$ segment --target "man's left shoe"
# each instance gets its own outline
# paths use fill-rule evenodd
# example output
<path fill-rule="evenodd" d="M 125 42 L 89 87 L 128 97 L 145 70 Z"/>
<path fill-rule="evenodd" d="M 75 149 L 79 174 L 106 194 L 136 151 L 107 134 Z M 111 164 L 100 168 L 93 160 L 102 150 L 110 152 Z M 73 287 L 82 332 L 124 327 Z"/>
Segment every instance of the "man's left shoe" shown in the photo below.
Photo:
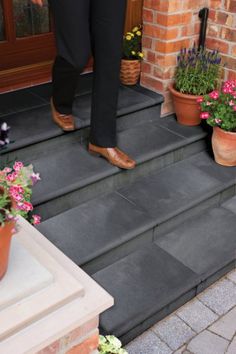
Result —
<path fill-rule="evenodd" d="M 102 147 L 89 143 L 88 147 L 88 151 L 93 154 L 104 157 L 105 158 L 112 164 L 120 168 L 125 169 L 132 169 L 136 166 L 136 162 L 126 154 L 116 147 L 110 147 L 112 148 L 106 147 Z"/>

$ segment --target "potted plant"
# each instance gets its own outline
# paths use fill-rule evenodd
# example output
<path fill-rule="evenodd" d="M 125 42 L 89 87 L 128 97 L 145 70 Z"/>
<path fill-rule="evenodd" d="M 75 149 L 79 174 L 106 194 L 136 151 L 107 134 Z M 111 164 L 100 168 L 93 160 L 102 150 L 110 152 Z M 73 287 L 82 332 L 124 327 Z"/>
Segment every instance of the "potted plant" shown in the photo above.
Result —
<path fill-rule="evenodd" d="M 201 123 L 200 114 L 196 98 L 199 98 L 204 95 L 209 93 L 218 87 L 221 73 L 221 59 L 218 50 L 209 51 L 202 48 L 198 49 L 194 46 L 188 50 L 185 48 L 181 50 L 177 58 L 177 65 L 174 77 L 174 82 L 169 87 L 172 96 L 177 119 L 180 124 L 193 126 L 198 125 Z"/>
<path fill-rule="evenodd" d="M 120 75 L 120 79 L 122 84 L 128 85 L 132 85 L 136 84 L 138 80 L 140 75 L 141 65 L 141 61 L 143 58 L 143 54 L 141 50 L 141 46 L 142 26 L 140 23 L 139 25 L 134 27 L 130 32 L 126 32 L 123 38 L 123 50 L 121 62 Z"/>
<path fill-rule="evenodd" d="M 99 341 L 98 352 L 101 354 L 128 354 L 128 352 L 124 349 L 122 349 L 122 344 L 119 339 L 112 335 L 102 336 L 101 334 L 99 337 Z"/>
<path fill-rule="evenodd" d="M 32 224 L 38 224 L 41 218 L 37 215 L 32 215 L 33 206 L 30 201 L 32 190 L 32 186 L 40 179 L 39 174 L 34 173 L 32 165 L 25 167 L 22 162 L 17 161 L 12 168 L 6 167 L 0 171 L 0 278 L 1 280 L 7 271 L 9 254 L 12 235 L 16 232 L 17 226 L 17 218 L 19 214 L 25 218 L 29 218 Z"/>
<path fill-rule="evenodd" d="M 212 141 L 212 145 L 215 161 L 220 164 L 226 166 L 236 166 L 236 80 L 230 80 L 223 83 L 221 91 L 214 91 L 198 100 L 201 110 L 200 117 L 205 120 L 209 125 L 213 127 Z"/>

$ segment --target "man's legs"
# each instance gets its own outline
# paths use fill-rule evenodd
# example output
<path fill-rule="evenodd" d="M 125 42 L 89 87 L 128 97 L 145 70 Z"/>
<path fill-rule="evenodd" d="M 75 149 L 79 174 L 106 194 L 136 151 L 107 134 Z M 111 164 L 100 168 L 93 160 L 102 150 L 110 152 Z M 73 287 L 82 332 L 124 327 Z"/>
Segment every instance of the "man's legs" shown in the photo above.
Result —
<path fill-rule="evenodd" d="M 57 111 L 63 114 L 72 114 L 72 106 L 79 75 L 83 70 L 91 54 L 90 34 L 89 21 L 89 14 L 90 0 L 49 0 L 50 7 L 51 7 L 54 19 L 56 43 L 57 49 L 57 56 L 54 63 L 52 73 L 52 84 L 53 90 L 52 95 L 54 105 Z"/>
<path fill-rule="evenodd" d="M 90 142 L 101 147 L 116 147 L 116 117 L 120 78 L 120 68 L 122 53 L 122 45 L 125 20 L 126 6 L 126 0 L 91 0 L 90 14 L 91 18 L 91 37 L 92 49 L 94 60 L 94 69 L 92 97 L 91 116 L 91 125 Z"/>

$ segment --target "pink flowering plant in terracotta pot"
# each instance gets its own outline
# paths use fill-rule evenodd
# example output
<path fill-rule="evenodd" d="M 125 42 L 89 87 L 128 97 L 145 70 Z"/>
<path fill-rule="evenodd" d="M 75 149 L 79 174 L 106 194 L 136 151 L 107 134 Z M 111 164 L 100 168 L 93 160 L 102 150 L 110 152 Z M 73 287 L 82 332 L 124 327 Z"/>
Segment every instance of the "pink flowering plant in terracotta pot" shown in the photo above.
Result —
<path fill-rule="evenodd" d="M 35 183 L 40 180 L 39 173 L 34 173 L 32 165 L 25 166 L 21 161 L 16 161 L 12 167 L 6 167 L 0 171 L 0 187 L 2 192 L 0 196 L 0 226 L 2 226 L 8 221 L 13 220 L 17 221 L 17 216 L 21 215 L 23 217 L 29 220 L 33 224 L 39 224 L 41 219 L 39 215 L 32 214 L 33 210 L 33 206 L 31 202 L 32 188 Z M 9 202 L 13 200 L 13 205 L 9 209 Z"/>
<path fill-rule="evenodd" d="M 200 103 L 200 107 L 201 111 L 200 115 L 201 119 L 206 120 L 209 125 L 213 126 L 217 126 L 226 131 L 236 132 L 236 80 L 230 80 L 223 83 L 221 91 L 216 90 L 198 99 L 197 102 Z"/>
<path fill-rule="evenodd" d="M 229 166 L 236 166 L 236 80 L 229 80 L 223 83 L 221 90 L 215 90 L 208 94 L 198 99 L 197 101 L 200 105 L 200 111 L 201 109 L 200 117 L 213 127 L 212 144 L 214 154 L 216 162 L 222 165 Z"/>

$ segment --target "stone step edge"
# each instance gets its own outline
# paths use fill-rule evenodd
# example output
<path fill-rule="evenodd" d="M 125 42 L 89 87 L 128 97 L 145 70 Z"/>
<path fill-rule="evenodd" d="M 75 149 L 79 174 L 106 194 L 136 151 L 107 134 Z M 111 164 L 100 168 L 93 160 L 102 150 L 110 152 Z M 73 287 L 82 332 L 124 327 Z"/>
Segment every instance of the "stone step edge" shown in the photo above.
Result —
<path fill-rule="evenodd" d="M 133 242 L 136 238 L 146 234 L 148 231 L 152 231 L 152 242 L 156 242 L 156 237 L 154 234 L 154 230 L 159 227 L 163 227 L 163 225 L 167 225 L 170 221 L 176 220 L 181 214 L 181 217 L 185 217 L 185 221 L 191 218 L 193 212 L 200 207 L 204 208 L 197 212 L 197 214 L 202 212 L 202 211 L 210 208 L 219 206 L 215 200 L 216 199 L 229 191 L 231 191 L 232 187 L 236 187 L 236 182 L 232 182 L 234 183 L 224 184 L 223 187 L 216 188 L 216 190 L 208 193 L 207 195 L 205 194 L 194 201 L 170 214 L 164 218 L 160 220 L 157 219 L 152 222 L 150 222 L 143 226 L 140 233 L 140 226 L 138 234 L 135 230 L 131 233 L 130 233 L 128 238 L 122 237 L 122 242 L 117 241 L 115 245 L 108 245 L 104 248 L 97 252 L 92 255 L 90 254 L 87 260 L 80 264 L 79 265 L 80 267 L 91 274 L 90 269 L 93 268 L 93 262 L 97 262 L 101 257 L 105 261 L 104 257 L 108 256 L 124 244 L 128 242 Z M 209 208 L 209 205 L 203 205 L 210 200 L 212 201 L 212 205 Z M 236 189 L 234 193 L 228 199 L 235 195 L 236 195 Z M 174 226 L 177 227 L 180 221 Z M 166 232 L 170 231 L 172 227 L 166 231 Z M 223 200 L 219 202 L 221 203 L 225 202 Z M 191 212 L 190 216 L 187 212 Z M 123 258 L 122 255 L 119 259 Z M 104 268 L 110 265 L 108 264 Z"/>

